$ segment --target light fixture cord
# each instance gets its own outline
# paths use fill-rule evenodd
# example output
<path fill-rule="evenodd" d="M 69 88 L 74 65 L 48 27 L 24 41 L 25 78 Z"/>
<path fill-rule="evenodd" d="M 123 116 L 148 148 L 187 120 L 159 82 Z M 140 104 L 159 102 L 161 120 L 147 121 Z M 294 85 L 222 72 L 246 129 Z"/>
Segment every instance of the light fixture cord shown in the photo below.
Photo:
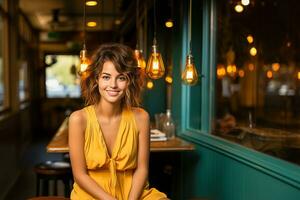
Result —
<path fill-rule="evenodd" d="M 189 46 L 189 54 L 191 54 L 192 50 L 192 45 L 191 41 L 192 35 L 192 0 L 190 0 L 189 5 L 189 20 L 188 27 L 189 25 L 188 29 L 189 33 L 188 32 Z"/>
<path fill-rule="evenodd" d="M 139 9 L 139 0 L 136 0 L 136 39 L 137 37 L 136 49 L 139 49 L 139 34 L 138 23 Z"/>
<path fill-rule="evenodd" d="M 82 1 L 84 2 L 84 6 L 82 7 L 84 7 L 83 12 L 83 48 L 85 51 L 86 47 L 86 27 L 85 29 L 86 23 L 86 0 Z"/>
<path fill-rule="evenodd" d="M 156 45 L 156 0 L 154 0 L 154 33 L 153 44 Z"/>

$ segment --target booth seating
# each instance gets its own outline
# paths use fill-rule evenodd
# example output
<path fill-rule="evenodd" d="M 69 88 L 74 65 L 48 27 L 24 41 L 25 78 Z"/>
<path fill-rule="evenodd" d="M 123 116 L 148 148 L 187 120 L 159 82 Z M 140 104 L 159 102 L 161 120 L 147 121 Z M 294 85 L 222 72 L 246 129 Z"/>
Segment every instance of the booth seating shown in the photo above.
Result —
<path fill-rule="evenodd" d="M 71 186 L 73 180 L 71 167 L 69 162 L 61 161 L 47 161 L 42 163 L 37 164 L 34 168 L 34 170 L 36 174 L 36 196 L 48 196 L 51 192 L 51 195 L 57 196 L 58 186 L 57 184 L 59 180 L 63 182 L 64 188 L 64 196 L 69 198 Z M 52 191 L 50 191 L 51 188 L 49 182 L 53 181 L 53 184 Z"/>

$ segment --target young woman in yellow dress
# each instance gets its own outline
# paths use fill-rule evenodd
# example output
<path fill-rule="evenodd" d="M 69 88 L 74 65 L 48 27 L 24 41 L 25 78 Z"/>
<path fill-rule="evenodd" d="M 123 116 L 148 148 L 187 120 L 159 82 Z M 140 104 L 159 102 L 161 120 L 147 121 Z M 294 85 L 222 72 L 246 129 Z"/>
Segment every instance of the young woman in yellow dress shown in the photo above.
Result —
<path fill-rule="evenodd" d="M 105 44 L 100 47 L 93 56 L 91 64 L 84 73 L 81 84 L 83 96 L 86 102 L 86 107 L 72 113 L 69 119 L 69 143 L 71 164 L 75 182 L 71 195 L 71 200 L 90 200 L 94 199 L 109 200 L 157 200 L 168 199 L 165 194 L 160 192 L 154 188 L 149 189 L 147 181 L 150 145 L 149 132 L 149 116 L 147 112 L 139 107 L 139 99 L 141 91 L 141 74 L 134 57 L 132 49 L 122 44 Z"/>

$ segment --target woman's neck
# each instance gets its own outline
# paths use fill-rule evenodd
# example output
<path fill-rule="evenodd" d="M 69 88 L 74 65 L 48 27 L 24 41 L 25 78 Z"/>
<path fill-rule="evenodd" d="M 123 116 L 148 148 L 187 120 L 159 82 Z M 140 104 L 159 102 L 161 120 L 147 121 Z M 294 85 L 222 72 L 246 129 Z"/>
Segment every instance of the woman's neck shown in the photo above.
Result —
<path fill-rule="evenodd" d="M 113 104 L 103 101 L 100 100 L 95 106 L 96 111 L 102 116 L 106 118 L 113 118 L 118 116 L 122 112 L 122 108 L 121 103 L 115 104 Z"/>

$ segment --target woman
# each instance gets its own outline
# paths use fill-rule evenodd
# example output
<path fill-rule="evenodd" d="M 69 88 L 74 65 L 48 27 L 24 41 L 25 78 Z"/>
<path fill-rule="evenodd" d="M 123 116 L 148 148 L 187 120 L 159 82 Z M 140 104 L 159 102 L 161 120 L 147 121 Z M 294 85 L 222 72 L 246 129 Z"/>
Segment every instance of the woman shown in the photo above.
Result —
<path fill-rule="evenodd" d="M 81 85 L 84 99 L 85 97 L 86 107 L 71 114 L 69 121 L 69 139 L 70 155 L 73 173 L 75 181 L 73 190 L 71 194 L 71 199 L 78 200 L 89 200 L 93 199 L 114 200 L 135 200 L 139 199 L 150 200 L 167 199 L 166 195 L 153 188 L 149 190 L 147 184 L 149 153 L 149 115 L 145 110 L 135 107 L 139 105 L 139 98 L 141 91 L 141 75 L 138 68 L 131 49 L 121 44 L 108 44 L 100 46 L 94 56 L 92 62 L 83 76 Z"/>

